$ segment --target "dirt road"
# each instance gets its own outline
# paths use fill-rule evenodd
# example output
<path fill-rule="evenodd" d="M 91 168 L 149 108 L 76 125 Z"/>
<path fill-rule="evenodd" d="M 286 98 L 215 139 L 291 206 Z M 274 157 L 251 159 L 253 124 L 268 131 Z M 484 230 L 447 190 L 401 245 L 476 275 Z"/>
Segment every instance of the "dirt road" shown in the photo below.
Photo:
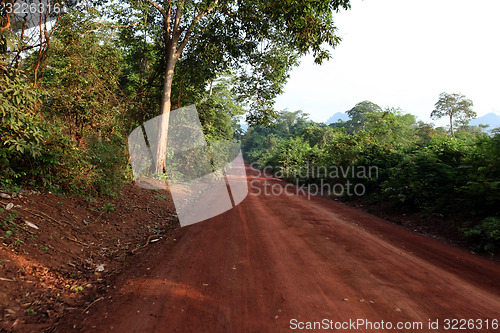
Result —
<path fill-rule="evenodd" d="M 404 229 L 368 214 L 324 198 L 308 198 L 301 195 L 263 195 L 264 188 L 273 186 L 276 194 L 285 183 L 261 177 L 249 170 L 250 193 L 243 203 L 232 210 L 210 220 L 181 229 L 175 241 L 153 243 L 146 252 L 134 257 L 126 272 L 118 278 L 115 288 L 103 299 L 90 307 L 83 321 L 67 322 L 68 326 L 60 325 L 56 331 L 65 332 L 75 325 L 71 331 L 102 332 L 291 332 L 320 321 L 325 331 L 360 332 L 445 332 L 450 319 L 471 319 L 460 332 L 500 332 L 495 323 L 500 317 L 500 265 L 496 263 Z M 398 329 L 397 325 L 407 325 L 407 329 Z M 457 327 L 464 327 L 459 320 Z"/>

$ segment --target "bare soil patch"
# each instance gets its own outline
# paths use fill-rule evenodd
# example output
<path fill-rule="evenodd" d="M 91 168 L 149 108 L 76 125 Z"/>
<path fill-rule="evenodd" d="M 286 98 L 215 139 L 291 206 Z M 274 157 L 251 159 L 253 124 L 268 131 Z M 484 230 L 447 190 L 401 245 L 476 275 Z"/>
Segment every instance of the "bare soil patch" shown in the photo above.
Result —
<path fill-rule="evenodd" d="M 144 190 L 134 185 L 127 185 L 117 198 L 105 197 L 96 198 L 75 196 L 65 197 L 47 193 L 31 192 L 19 195 L 4 192 L 0 201 L 0 231 L 0 332 L 50 332 L 62 317 L 68 314 L 82 311 L 98 302 L 105 290 L 112 288 L 115 276 L 121 271 L 131 256 L 139 254 L 145 246 L 170 241 L 178 225 L 177 219 L 170 195 L 167 191 Z"/>

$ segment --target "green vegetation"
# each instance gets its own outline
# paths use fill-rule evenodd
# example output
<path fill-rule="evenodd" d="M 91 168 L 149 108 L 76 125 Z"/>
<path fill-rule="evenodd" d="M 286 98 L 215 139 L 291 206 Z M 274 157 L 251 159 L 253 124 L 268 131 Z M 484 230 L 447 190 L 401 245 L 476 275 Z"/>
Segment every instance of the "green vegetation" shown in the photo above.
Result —
<path fill-rule="evenodd" d="M 14 221 L 18 218 L 17 215 L 18 211 L 13 210 L 9 211 L 6 212 L 4 209 L 0 208 L 0 230 L 4 231 L 3 239 L 4 238 L 8 238 L 14 234 L 20 233 L 19 232 L 19 228 L 16 222 Z"/>
<path fill-rule="evenodd" d="M 262 168 L 266 167 L 285 180 L 302 184 L 332 185 L 337 184 L 362 184 L 363 194 L 373 203 L 387 205 L 405 212 L 421 212 L 422 216 L 443 215 L 458 217 L 457 222 L 451 222 L 450 229 L 463 232 L 466 237 L 479 248 L 491 252 L 500 245 L 500 229 L 498 208 L 500 204 L 500 132 L 495 132 L 491 137 L 477 129 L 472 130 L 465 124 L 457 129 L 453 136 L 428 124 L 417 122 L 412 115 L 404 114 L 400 109 L 388 108 L 384 110 L 372 102 L 363 101 L 347 112 L 352 119 L 335 123 L 329 126 L 309 121 L 305 113 L 282 111 L 272 128 L 257 126 L 248 130 L 242 140 L 246 159 Z M 346 191 L 341 195 L 350 200 Z M 368 175 L 370 169 L 379 171 Z M 357 169 L 356 173 L 343 171 Z M 360 174 L 358 170 L 365 170 L 366 174 Z M 318 170 L 330 170 L 327 174 Z M 340 170 L 335 174 L 331 170 Z"/>
<path fill-rule="evenodd" d="M 267 124 L 275 118 L 274 98 L 281 93 L 289 72 L 300 56 L 312 52 L 317 63 L 330 57 L 324 45 L 335 46 L 341 41 L 334 30 L 333 17 L 337 9 L 349 9 L 349 0 L 294 1 L 289 3 L 265 0 L 251 1 L 169 1 L 157 0 L 134 1 L 123 0 L 77 3 L 68 3 L 69 10 L 59 17 L 43 17 L 36 32 L 27 29 L 31 24 L 14 27 L 8 16 L 0 14 L 0 189 L 18 191 L 25 187 L 45 189 L 61 194 L 76 193 L 86 196 L 115 195 L 132 177 L 127 155 L 127 137 L 131 130 L 145 121 L 176 108 L 196 104 L 207 141 L 240 139 L 242 134 L 239 124 L 243 114 L 247 111 L 247 120 L 254 124 Z M 157 152 L 155 166 L 164 158 Z M 162 148 L 165 140 L 161 140 L 158 149 Z"/>
<path fill-rule="evenodd" d="M 108 213 L 109 213 L 115 210 L 115 208 L 114 204 L 110 203 L 105 203 L 102 208 L 102 211 Z"/>
<path fill-rule="evenodd" d="M 351 119 L 328 125 L 311 122 L 303 112 L 276 112 L 273 101 L 282 91 L 291 70 L 303 54 L 312 53 L 317 64 L 329 58 L 326 46 L 335 47 L 340 41 L 333 22 L 336 11 L 350 8 L 349 0 L 269 0 L 135 1 L 121 0 L 77 4 L 51 24 L 40 24 L 40 31 L 29 37 L 26 27 L 14 30 L 6 16 L 0 16 L 0 189 L 18 192 L 26 188 L 49 190 L 62 194 L 82 194 L 91 203 L 93 195 L 115 196 L 132 178 L 127 149 L 127 135 L 145 121 L 174 109 L 192 104 L 196 105 L 207 140 L 242 140 L 246 159 L 263 167 L 269 167 L 284 179 L 305 184 L 362 184 L 365 195 L 373 201 L 424 214 L 461 215 L 460 222 L 449 227 L 460 231 L 480 248 L 491 252 L 499 245 L 500 169 L 500 132 L 487 135 L 478 128 L 468 126 L 468 120 L 476 115 L 464 95 L 442 93 L 432 113 L 433 118 L 449 117 L 451 136 L 443 129 L 421 122 L 397 108 L 384 109 L 369 101 L 360 102 L 347 112 Z M 1 238 L 12 239 L 16 229 L 14 212 L 1 212 Z M 244 135 L 239 124 L 244 114 L 251 127 Z M 336 166 L 337 175 L 310 171 Z M 162 163 L 160 143 L 155 158 L 155 169 Z M 375 168 L 376 174 L 360 174 L 361 168 Z M 101 211 L 111 213 L 115 207 L 105 203 Z M 156 198 L 164 200 L 166 196 L 158 194 Z"/>
<path fill-rule="evenodd" d="M 489 252 L 493 252 L 500 243 L 500 219 L 493 217 L 488 217 L 479 224 L 471 228 L 465 228 L 462 230 L 467 237 L 474 239 L 477 243 L 476 248 L 484 250 Z"/>
<path fill-rule="evenodd" d="M 450 125 L 450 130 L 453 137 L 454 135 L 454 125 L 466 125 L 471 118 L 475 118 L 477 115 L 472 109 L 473 104 L 471 100 L 465 98 L 465 96 L 461 94 L 449 94 L 442 92 L 438 101 L 435 105 L 435 110 L 432 111 L 431 116 L 434 119 L 438 119 L 445 116 L 449 117 Z"/>

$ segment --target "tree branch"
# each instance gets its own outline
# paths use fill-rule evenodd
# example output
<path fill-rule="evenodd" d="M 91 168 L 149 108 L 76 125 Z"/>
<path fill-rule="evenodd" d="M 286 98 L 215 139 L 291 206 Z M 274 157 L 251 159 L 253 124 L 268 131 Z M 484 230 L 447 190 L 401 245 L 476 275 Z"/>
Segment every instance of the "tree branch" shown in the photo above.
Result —
<path fill-rule="evenodd" d="M 218 1 L 219 0 L 215 0 L 213 6 L 209 7 L 208 9 L 204 11 L 200 11 L 196 17 L 192 21 L 190 26 L 185 35 L 183 40 L 179 46 L 178 51 L 179 56 L 182 52 L 187 43 L 190 39 L 192 33 L 196 25 L 203 17 L 207 15 L 217 7 Z"/>
<path fill-rule="evenodd" d="M 167 12 L 168 19 L 166 21 L 166 25 L 167 35 L 170 36 L 171 32 L 171 25 L 170 27 L 171 19 L 170 21 L 172 6 L 172 0 L 169 0 Z"/>
<path fill-rule="evenodd" d="M 0 33 L 2 33 L 9 28 L 11 24 L 10 17 L 14 11 L 12 11 L 5 16 L 6 20 L 6 25 L 0 28 Z"/>
<path fill-rule="evenodd" d="M 153 1 L 151 0 L 143 0 L 145 1 L 151 5 L 155 8 L 161 13 L 163 17 L 166 22 L 169 22 L 170 18 L 162 7 Z"/>
<path fill-rule="evenodd" d="M 178 34 L 180 35 L 180 21 L 183 13 L 182 13 L 184 5 L 185 5 L 185 0 L 182 0 L 177 6 L 177 8 L 175 12 L 175 16 L 173 30 L 172 37 L 175 38 L 175 35 Z"/>

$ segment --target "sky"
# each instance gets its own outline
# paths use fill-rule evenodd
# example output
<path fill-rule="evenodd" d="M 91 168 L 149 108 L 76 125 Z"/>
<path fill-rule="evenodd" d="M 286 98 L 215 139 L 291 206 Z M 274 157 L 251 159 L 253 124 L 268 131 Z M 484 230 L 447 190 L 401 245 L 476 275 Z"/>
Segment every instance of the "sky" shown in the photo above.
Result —
<path fill-rule="evenodd" d="M 301 110 L 309 114 L 311 120 L 323 122 L 336 112 L 345 112 L 361 101 L 369 100 L 383 107 L 400 107 L 406 113 L 411 113 L 421 120 L 441 126 L 447 123 L 446 118 L 438 121 L 431 120 L 430 115 L 441 92 L 462 93 L 475 104 L 473 108 L 479 116 L 492 112 L 500 114 L 500 18 L 500 0 L 421 0 L 417 1 L 403 0 L 351 0 L 352 9 L 335 14 L 335 22 L 343 41 L 331 52 L 332 58 L 320 66 L 314 64 L 312 56 L 304 56 L 300 65 L 293 70 L 282 95 L 277 98 L 275 107 L 279 110 L 286 109 L 290 111 Z"/>

